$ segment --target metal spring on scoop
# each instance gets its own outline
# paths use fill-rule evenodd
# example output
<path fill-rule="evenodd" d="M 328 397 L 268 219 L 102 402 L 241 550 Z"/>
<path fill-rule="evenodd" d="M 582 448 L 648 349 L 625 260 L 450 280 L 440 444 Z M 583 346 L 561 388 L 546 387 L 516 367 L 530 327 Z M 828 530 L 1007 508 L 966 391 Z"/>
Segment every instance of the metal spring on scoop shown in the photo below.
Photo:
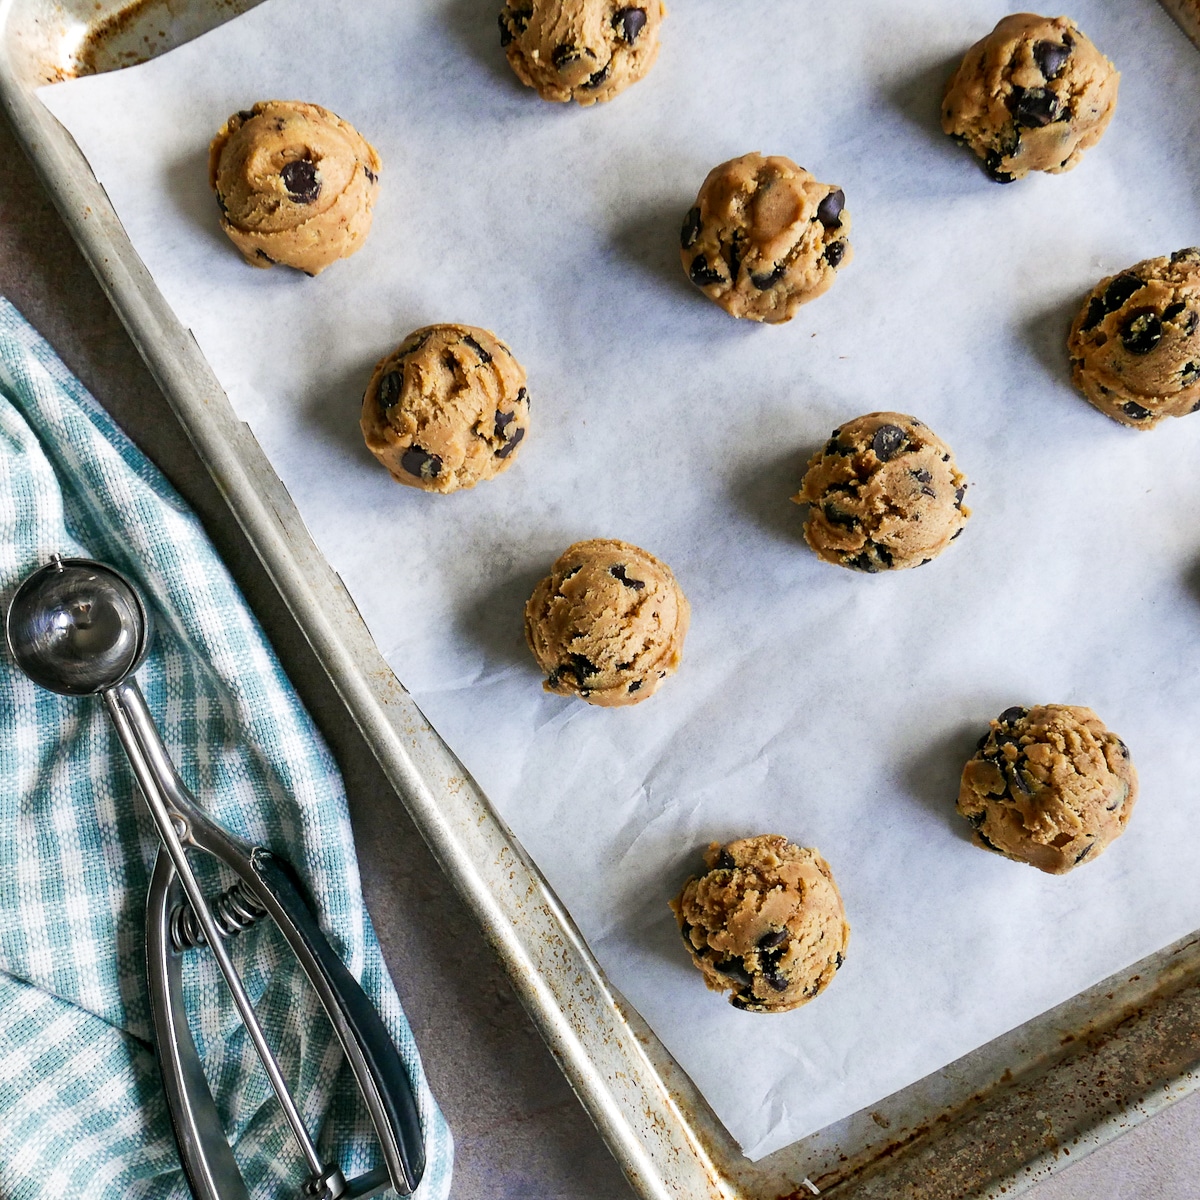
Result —
<path fill-rule="evenodd" d="M 266 912 L 243 887 L 239 880 L 209 903 L 215 920 L 223 936 L 232 937 L 254 925 Z M 179 952 L 205 944 L 206 938 L 189 903 L 181 903 L 172 910 L 169 920 L 169 928 L 173 948 Z"/>

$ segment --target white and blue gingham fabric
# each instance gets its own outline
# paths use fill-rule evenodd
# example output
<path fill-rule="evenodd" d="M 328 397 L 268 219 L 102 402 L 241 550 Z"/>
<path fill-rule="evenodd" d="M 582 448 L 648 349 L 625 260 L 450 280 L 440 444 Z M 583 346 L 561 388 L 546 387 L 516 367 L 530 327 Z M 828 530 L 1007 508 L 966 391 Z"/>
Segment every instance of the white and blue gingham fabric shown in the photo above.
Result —
<path fill-rule="evenodd" d="M 303 878 L 331 942 L 382 1014 L 416 1086 L 429 1163 L 417 1197 L 438 1200 L 449 1195 L 452 1146 L 363 904 L 345 797 L 337 768 L 200 524 L 159 472 L 124 435 L 10 304 L 0 297 L 0 604 L 5 610 L 18 582 L 53 553 L 108 561 L 137 581 L 155 613 L 157 636 L 138 677 L 176 765 L 204 808 L 231 832 L 284 854 Z M 188 1197 L 154 1057 L 145 978 L 144 903 L 158 838 L 99 700 L 59 697 L 28 682 L 5 651 L 0 662 L 0 1195 L 6 1200 Z M 336 1159 L 350 1178 L 379 1161 L 370 1126 L 340 1048 L 298 963 L 268 920 L 228 943 L 307 1124 L 326 1160 Z M 253 1198 L 295 1196 L 306 1170 L 210 954 L 198 949 L 185 956 L 186 1009 L 215 1099 Z M 204 856 L 193 860 L 213 895 L 227 881 L 200 871 Z"/>

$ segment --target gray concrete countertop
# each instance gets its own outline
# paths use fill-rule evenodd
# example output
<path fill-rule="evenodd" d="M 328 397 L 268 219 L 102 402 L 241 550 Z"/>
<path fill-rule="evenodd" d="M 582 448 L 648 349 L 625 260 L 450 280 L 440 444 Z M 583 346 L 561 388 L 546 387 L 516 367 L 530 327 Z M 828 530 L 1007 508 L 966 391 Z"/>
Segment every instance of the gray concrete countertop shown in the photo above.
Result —
<path fill-rule="evenodd" d="M 453 1194 L 457 1200 L 630 1200 L 633 1194 L 518 1003 L 491 952 L 414 828 L 276 594 L 65 229 L 4 120 L 0 120 L 0 293 L 12 301 L 189 501 L 238 581 L 343 769 L 359 851 L 366 899 L 436 1094 L 454 1131 L 457 1147 Z M 1034 1200 L 1092 1200 L 1097 1196 L 1155 1200 L 1200 1199 L 1200 1095 L 1195 1095 L 1026 1193 Z"/>

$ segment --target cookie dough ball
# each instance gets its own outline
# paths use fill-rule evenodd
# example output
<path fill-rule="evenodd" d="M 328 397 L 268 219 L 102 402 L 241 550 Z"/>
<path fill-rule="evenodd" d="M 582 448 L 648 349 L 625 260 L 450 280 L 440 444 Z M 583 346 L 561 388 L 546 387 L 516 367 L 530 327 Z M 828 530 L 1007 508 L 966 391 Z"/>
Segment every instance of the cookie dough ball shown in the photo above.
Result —
<path fill-rule="evenodd" d="M 1049 873 L 1062 874 L 1084 861 L 1095 859 L 1126 827 L 1137 795 L 1137 778 L 1127 746 L 1087 707 L 1060 705 L 1009 708 L 992 722 L 963 770 L 957 809 L 974 827 L 974 843 Z"/>
<path fill-rule="evenodd" d="M 891 411 L 862 416 L 834 430 L 827 444 L 810 460 L 795 502 L 811 505 L 803 531 L 807 542 L 822 560 L 868 573 L 923 565 L 942 552 L 962 531 L 971 510 L 963 505 L 967 482 L 954 463 L 949 447 L 918 419 Z"/>
<path fill-rule="evenodd" d="M 853 258 L 849 240 L 850 220 L 842 188 L 820 182 L 786 157 L 751 153 L 718 165 L 707 175 L 694 205 L 685 218 L 681 233 L 681 261 L 690 281 L 732 316 L 776 324 L 790 320 L 801 305 L 819 296 L 831 287 L 839 269 Z"/>
<path fill-rule="evenodd" d="M 222 228 L 252 266 L 267 267 L 280 263 L 313 275 L 360 248 L 369 231 L 379 184 L 380 161 L 374 149 L 351 125 L 318 105 L 297 102 L 269 101 L 232 115 L 210 144 L 209 177 L 220 207 Z"/>
<path fill-rule="evenodd" d="M 730 842 L 726 847 L 713 842 L 705 855 L 706 873 L 688 880 L 679 897 L 671 902 L 685 945 L 710 990 L 727 992 L 734 1007 L 755 1012 L 785 1012 L 807 1003 L 827 986 L 843 962 L 850 932 L 840 894 L 828 865 L 816 850 L 795 846 L 779 835 L 763 835 Z"/>
<path fill-rule="evenodd" d="M 377 364 L 365 392 L 360 423 L 367 447 L 400 483 L 427 491 L 446 493 L 472 487 L 481 480 L 490 479 L 512 465 L 529 426 L 529 402 L 525 372 L 506 345 L 487 329 L 457 324 L 437 324 L 414 330 L 396 349 Z"/>
<path fill-rule="evenodd" d="M 1022 12 L 1004 18 L 988 36 L 972 46 L 947 84 L 942 103 L 942 130 L 968 145 L 983 162 L 986 173 L 996 182 L 1009 183 L 1033 170 L 1059 174 L 1077 165 L 1084 151 L 1099 141 L 1116 107 L 1119 75 L 1114 66 L 1067 17 L 1047 18 Z"/>
<path fill-rule="evenodd" d="M 526 86 L 534 88 L 543 99 L 564 102 L 573 100 L 582 107 L 609 100 L 648 73 L 659 51 L 659 28 L 667 10 L 661 0 L 639 0 L 631 5 L 620 0 L 508 0 L 499 17 L 501 42 L 513 71 Z"/>
<path fill-rule="evenodd" d="M 633 705 L 649 697 L 679 665 L 690 616 L 689 604 L 669 568 L 648 552 L 619 540 L 595 539 L 574 544 L 554 563 L 550 575 L 539 583 L 525 609 L 526 640 L 540 668 L 547 674 L 543 690 L 563 695 L 577 695 L 597 706 Z"/>
<path fill-rule="evenodd" d="M 1105 278 L 1092 290 L 1071 328 L 1068 343 L 1074 383 L 1094 406 L 1121 424 L 1147 430 L 1167 416 L 1182 416 L 1200 409 L 1200 248 L 1189 248 L 1167 257 L 1144 260 L 1118 275 Z"/>

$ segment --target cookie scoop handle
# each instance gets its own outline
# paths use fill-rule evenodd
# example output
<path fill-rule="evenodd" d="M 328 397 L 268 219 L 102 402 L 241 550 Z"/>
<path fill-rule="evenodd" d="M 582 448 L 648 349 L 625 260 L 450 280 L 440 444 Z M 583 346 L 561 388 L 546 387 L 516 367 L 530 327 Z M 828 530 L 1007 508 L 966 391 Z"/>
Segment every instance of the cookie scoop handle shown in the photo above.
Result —
<path fill-rule="evenodd" d="M 394 1043 L 375 1007 L 326 939 L 299 888 L 287 861 L 260 846 L 252 851 L 249 864 L 259 886 L 255 891 L 301 962 L 318 993 L 352 1069 L 380 1143 L 392 1187 L 403 1196 L 414 1191 L 425 1169 L 425 1153 L 420 1119 L 412 1083 Z"/>

